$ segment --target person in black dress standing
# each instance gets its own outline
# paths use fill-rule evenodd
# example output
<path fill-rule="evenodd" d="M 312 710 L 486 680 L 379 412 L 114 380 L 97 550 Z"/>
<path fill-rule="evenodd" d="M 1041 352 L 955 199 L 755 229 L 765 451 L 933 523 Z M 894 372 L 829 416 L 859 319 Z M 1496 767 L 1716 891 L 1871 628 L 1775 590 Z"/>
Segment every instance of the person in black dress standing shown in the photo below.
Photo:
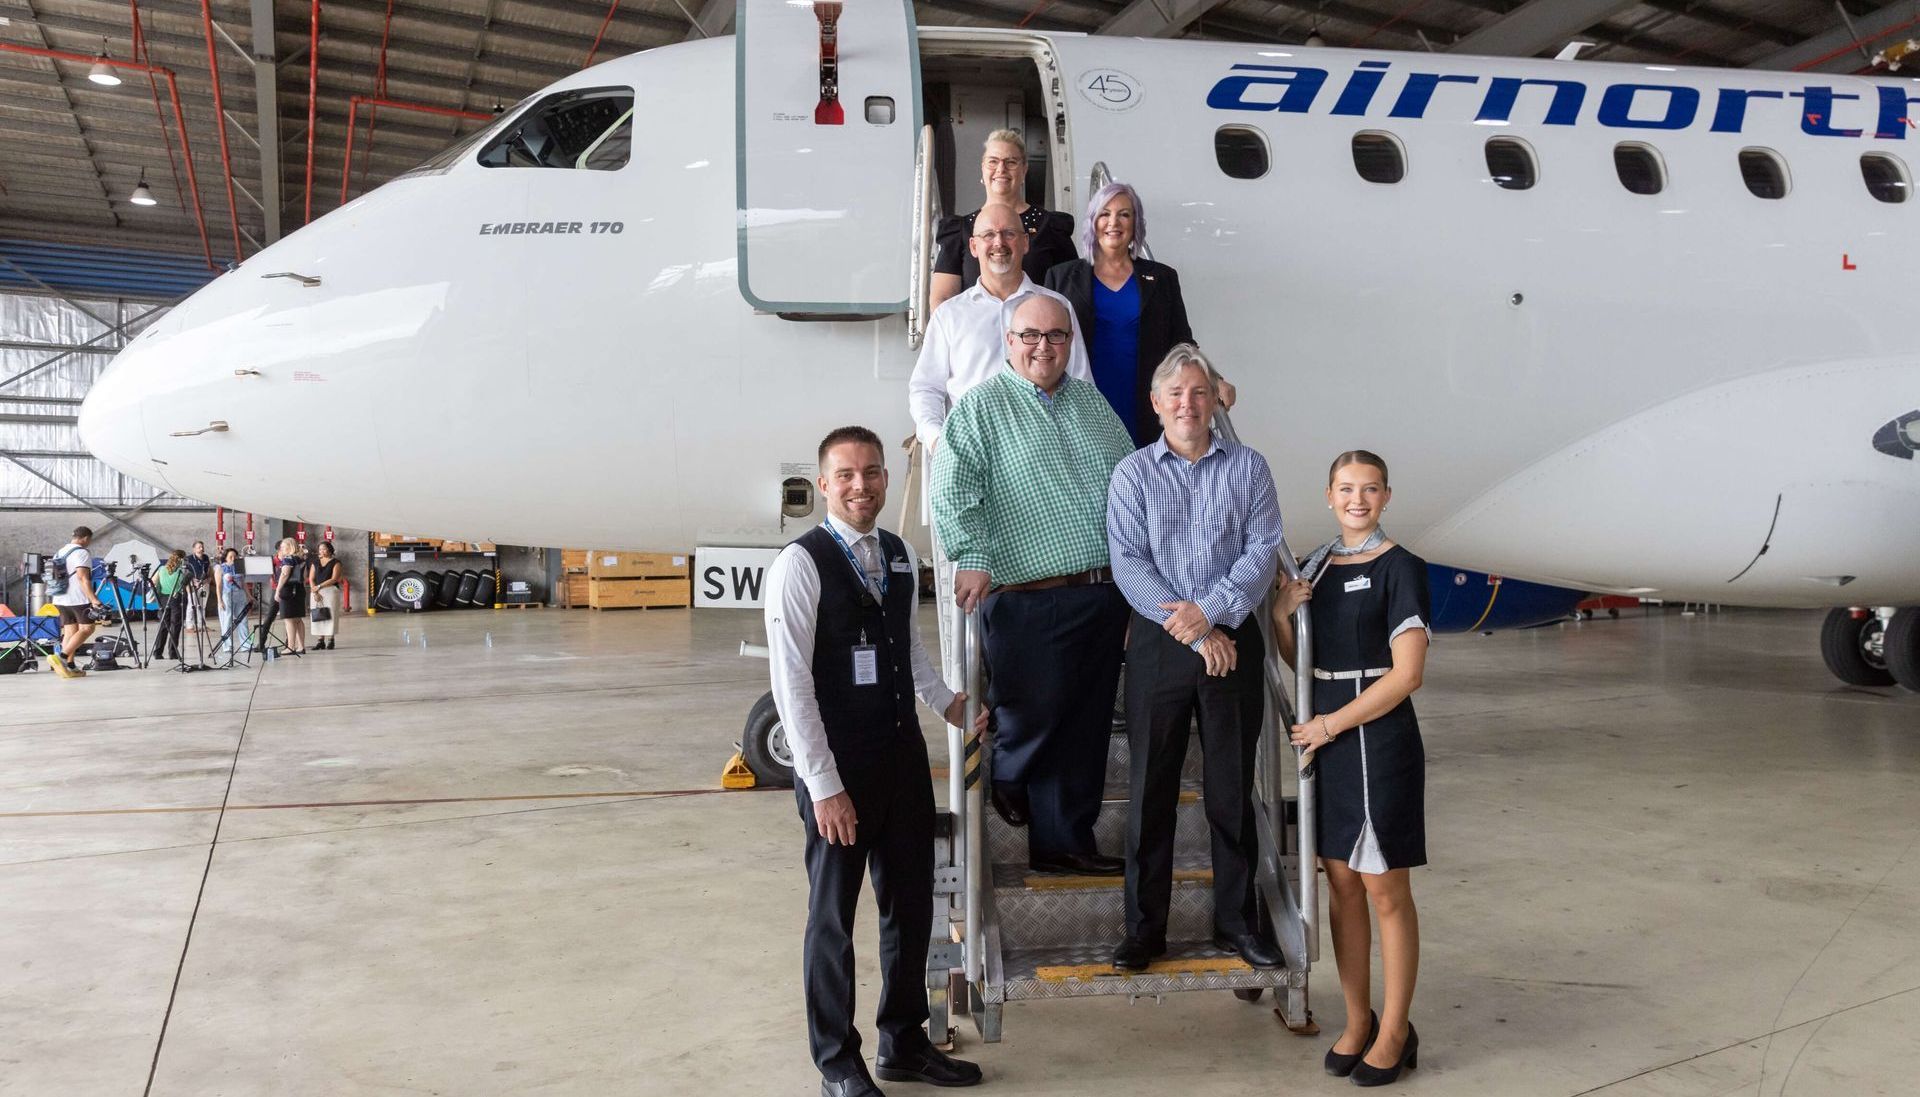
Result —
<path fill-rule="evenodd" d="M 1289 665 L 1296 659 L 1288 617 L 1301 605 L 1309 606 L 1314 638 L 1314 718 L 1291 728 L 1291 740 L 1318 771 L 1317 805 L 1318 845 L 1328 882 L 1333 944 L 1347 1011 L 1347 1028 L 1326 1055 L 1326 1070 L 1362 1086 L 1388 1085 L 1417 1064 L 1418 1037 L 1408 1016 L 1418 968 L 1419 934 L 1408 869 L 1427 863 L 1424 827 L 1424 752 L 1410 695 L 1420 687 L 1430 638 L 1430 598 L 1425 561 L 1386 538 L 1379 521 L 1391 497 L 1385 460 L 1366 450 L 1344 452 L 1330 468 L 1328 502 L 1340 525 L 1340 536 L 1312 555 L 1303 570 L 1307 578 L 1283 584 L 1275 601 L 1276 644 Z M 1383 1016 L 1376 1016 L 1370 1006 L 1371 908 L 1379 923 L 1384 989 Z"/>
<path fill-rule="evenodd" d="M 294 538 L 285 538 L 280 542 L 275 562 L 275 598 L 286 632 L 288 650 L 295 654 L 305 654 L 308 605 L 305 579 L 306 567 L 296 548 Z M 261 642 L 265 643 L 265 631 Z"/>
<path fill-rule="evenodd" d="M 1027 251 L 1021 266 L 1036 285 L 1042 284 L 1050 267 L 1075 258 L 1072 215 L 1029 204 L 1025 197 L 1028 166 L 1023 136 L 1018 130 L 1002 129 L 992 132 L 984 143 L 980 170 L 988 204 L 1004 204 L 1013 207 L 1027 236 Z M 979 259 L 972 254 L 967 242 L 973 235 L 977 211 L 944 219 L 936 231 L 936 252 L 929 289 L 930 297 L 929 316 L 945 301 L 974 285 L 980 277 Z"/>

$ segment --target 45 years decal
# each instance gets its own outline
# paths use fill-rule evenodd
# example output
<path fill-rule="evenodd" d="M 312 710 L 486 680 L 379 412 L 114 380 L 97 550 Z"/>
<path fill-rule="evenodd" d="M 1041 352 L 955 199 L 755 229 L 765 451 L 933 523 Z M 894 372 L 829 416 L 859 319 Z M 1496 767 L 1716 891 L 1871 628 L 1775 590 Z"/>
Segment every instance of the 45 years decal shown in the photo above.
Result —
<path fill-rule="evenodd" d="M 1131 110 L 1139 104 L 1142 96 L 1142 83 L 1133 76 L 1123 71 L 1110 68 L 1090 69 L 1080 74 L 1076 81 L 1082 95 L 1095 106 L 1108 111 L 1121 112 Z"/>

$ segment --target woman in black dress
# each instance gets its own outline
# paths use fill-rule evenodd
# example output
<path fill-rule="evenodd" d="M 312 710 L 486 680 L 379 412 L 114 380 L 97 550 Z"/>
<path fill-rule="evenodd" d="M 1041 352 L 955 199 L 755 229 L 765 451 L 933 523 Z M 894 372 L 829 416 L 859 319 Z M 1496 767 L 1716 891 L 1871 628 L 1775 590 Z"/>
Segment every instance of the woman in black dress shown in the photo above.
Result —
<path fill-rule="evenodd" d="M 1419 955 L 1418 919 L 1410 888 L 1409 869 L 1426 863 L 1424 824 L 1424 752 L 1410 696 L 1420 687 L 1430 635 L 1430 599 L 1425 561 L 1385 538 L 1379 519 L 1391 497 L 1385 461 L 1361 449 L 1337 457 L 1329 473 L 1328 500 L 1342 535 L 1308 559 L 1305 579 L 1283 584 L 1275 601 L 1276 643 L 1290 665 L 1296 657 L 1287 618 L 1302 604 L 1309 605 L 1314 639 L 1314 718 L 1292 727 L 1292 742 L 1317 769 L 1318 846 L 1328 882 L 1332 939 L 1347 1011 L 1346 1030 L 1326 1055 L 1326 1070 L 1363 1086 L 1388 1085 L 1417 1063 L 1418 1038 L 1409 1018 Z M 1380 1017 L 1370 1009 L 1370 910 L 1378 918 L 1385 997 Z"/>
<path fill-rule="evenodd" d="M 275 563 L 276 571 L 275 593 L 279 613 L 286 629 L 288 650 L 296 654 L 304 654 L 306 649 L 307 616 L 308 612 L 304 562 L 297 553 L 295 539 L 286 537 L 280 543 Z"/>
<path fill-rule="evenodd" d="M 1002 129 L 989 134 L 983 145 L 981 173 L 987 204 L 1007 204 L 1018 214 L 1029 241 L 1023 269 L 1036 285 L 1041 284 L 1051 266 L 1075 258 L 1072 215 L 1029 204 L 1026 198 L 1027 162 L 1023 135 L 1018 130 Z M 975 285 L 980 275 L 979 261 L 968 248 L 978 210 L 945 219 L 936 229 L 936 251 L 931 278 L 929 315 L 946 300 Z"/>

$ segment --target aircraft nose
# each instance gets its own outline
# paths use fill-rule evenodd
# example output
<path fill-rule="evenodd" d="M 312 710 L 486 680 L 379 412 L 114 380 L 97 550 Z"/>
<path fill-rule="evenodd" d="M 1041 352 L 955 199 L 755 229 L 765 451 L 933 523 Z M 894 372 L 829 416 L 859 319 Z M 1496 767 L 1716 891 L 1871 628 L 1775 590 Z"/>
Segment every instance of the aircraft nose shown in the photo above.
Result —
<path fill-rule="evenodd" d="M 154 461 L 147 439 L 142 412 L 143 390 L 152 386 L 142 384 L 140 359 L 147 357 L 136 347 L 122 352 L 93 384 L 81 407 L 78 419 L 78 429 L 83 446 L 97 458 L 122 473 L 159 486 L 166 486 L 160 467 Z"/>

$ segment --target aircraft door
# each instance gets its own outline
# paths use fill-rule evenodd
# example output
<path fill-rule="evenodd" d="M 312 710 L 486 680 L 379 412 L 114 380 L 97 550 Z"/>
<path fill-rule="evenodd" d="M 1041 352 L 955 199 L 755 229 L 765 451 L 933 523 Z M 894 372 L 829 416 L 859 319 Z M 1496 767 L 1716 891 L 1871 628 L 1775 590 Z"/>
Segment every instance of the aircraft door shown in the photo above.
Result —
<path fill-rule="evenodd" d="M 739 289 L 752 306 L 771 312 L 869 317 L 903 311 L 910 295 L 910 271 L 899 259 L 913 232 L 917 138 L 921 133 L 917 32 L 910 0 L 853 4 L 783 0 L 742 0 L 736 35 L 736 192 Z"/>

